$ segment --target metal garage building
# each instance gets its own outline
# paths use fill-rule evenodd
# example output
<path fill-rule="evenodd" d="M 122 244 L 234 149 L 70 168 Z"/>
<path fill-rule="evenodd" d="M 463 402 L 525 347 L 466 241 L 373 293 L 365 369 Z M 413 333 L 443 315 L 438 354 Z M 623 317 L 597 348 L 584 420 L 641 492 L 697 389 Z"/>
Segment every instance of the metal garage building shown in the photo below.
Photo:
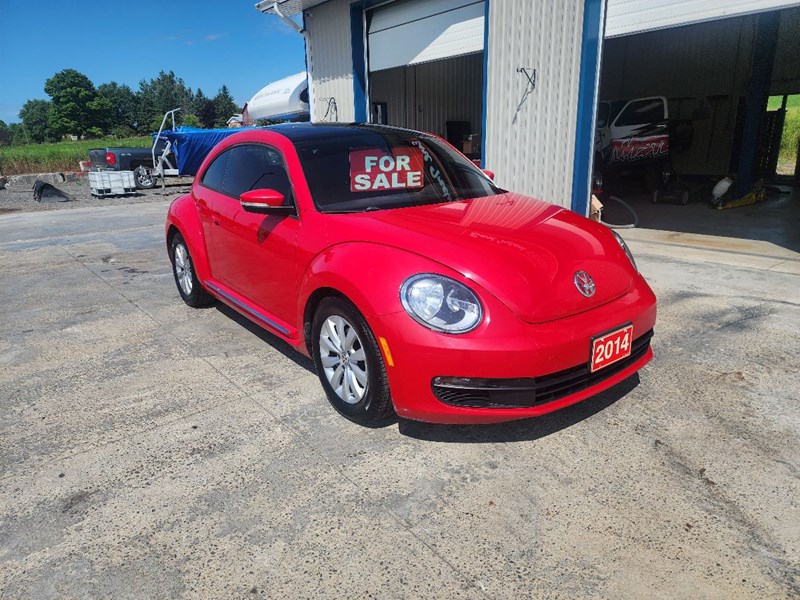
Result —
<path fill-rule="evenodd" d="M 550 200 L 584 214 L 587 210 L 598 94 L 613 100 L 651 94 L 668 95 L 671 112 L 693 111 L 697 115 L 714 114 L 714 123 L 698 123 L 714 145 L 693 150 L 705 158 L 703 169 L 715 173 L 732 160 L 735 143 L 753 145 L 761 117 L 746 107 L 778 89 L 797 89 L 797 21 L 789 12 L 756 14 L 800 3 L 782 0 L 528 0 L 266 0 L 255 5 L 259 11 L 285 18 L 302 13 L 302 28 L 295 26 L 305 37 L 311 121 L 372 121 L 432 131 L 446 137 L 495 172 L 499 185 Z M 720 104 L 709 111 L 696 111 L 698 100 Z M 599 67 L 606 34 L 603 78 Z M 767 61 L 770 65 L 765 85 L 762 72 Z M 727 110 L 716 97 L 727 94 Z M 739 118 L 739 138 L 732 133 Z"/>

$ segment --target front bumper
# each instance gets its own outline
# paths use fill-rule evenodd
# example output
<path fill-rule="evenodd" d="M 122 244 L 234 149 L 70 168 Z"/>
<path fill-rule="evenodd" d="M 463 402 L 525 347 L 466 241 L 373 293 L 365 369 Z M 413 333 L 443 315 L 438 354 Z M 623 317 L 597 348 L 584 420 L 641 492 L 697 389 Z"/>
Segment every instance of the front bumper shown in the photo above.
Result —
<path fill-rule="evenodd" d="M 368 319 L 375 335 L 386 338 L 394 367 L 384 355 L 393 402 L 398 416 L 416 420 L 451 424 L 493 423 L 537 416 L 568 406 L 594 395 L 622 381 L 642 368 L 653 356 L 649 343 L 656 317 L 656 298 L 645 282 L 641 280 L 629 293 L 607 304 L 570 317 L 542 324 L 529 324 L 520 320 L 494 298 L 484 298 L 486 313 L 484 321 L 476 330 L 464 335 L 449 335 L 433 332 L 415 322 L 404 311 Z M 590 345 L 592 336 L 619 326 L 632 321 L 634 342 L 631 357 L 589 374 Z M 465 378 L 460 381 L 441 378 Z"/>

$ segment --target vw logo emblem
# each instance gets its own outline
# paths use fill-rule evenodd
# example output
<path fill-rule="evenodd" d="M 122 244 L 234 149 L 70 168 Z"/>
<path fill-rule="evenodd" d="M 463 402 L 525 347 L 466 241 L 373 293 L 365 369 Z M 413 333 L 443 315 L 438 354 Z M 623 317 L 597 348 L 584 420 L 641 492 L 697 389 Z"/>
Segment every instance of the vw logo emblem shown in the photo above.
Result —
<path fill-rule="evenodd" d="M 595 292 L 595 285 L 594 281 L 590 275 L 584 271 L 577 271 L 574 276 L 573 280 L 576 287 L 581 294 L 588 298 L 593 296 Z"/>

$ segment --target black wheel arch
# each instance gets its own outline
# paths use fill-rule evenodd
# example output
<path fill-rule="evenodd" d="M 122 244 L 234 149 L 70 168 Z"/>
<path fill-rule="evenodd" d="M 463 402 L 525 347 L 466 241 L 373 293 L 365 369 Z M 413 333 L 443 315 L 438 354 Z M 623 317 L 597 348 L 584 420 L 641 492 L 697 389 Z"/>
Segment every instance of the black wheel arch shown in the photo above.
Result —
<path fill-rule="evenodd" d="M 355 306 L 351 299 L 337 289 L 330 287 L 322 287 L 315 290 L 309 297 L 306 303 L 303 315 L 303 334 L 305 342 L 305 346 L 310 357 L 312 353 L 312 325 L 317 308 L 324 298 L 335 297 L 341 298 L 349 302 Z"/>
<path fill-rule="evenodd" d="M 176 234 L 180 233 L 180 230 L 172 223 L 167 230 L 166 241 L 166 245 L 169 252 L 172 244 L 172 241 Z"/>

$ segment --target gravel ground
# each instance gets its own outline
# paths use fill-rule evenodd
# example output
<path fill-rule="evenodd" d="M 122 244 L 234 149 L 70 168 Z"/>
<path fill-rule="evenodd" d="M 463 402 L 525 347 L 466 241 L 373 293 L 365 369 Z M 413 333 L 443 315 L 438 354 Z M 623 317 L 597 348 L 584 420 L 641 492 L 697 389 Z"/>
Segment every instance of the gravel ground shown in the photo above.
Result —
<path fill-rule="evenodd" d="M 135 194 L 123 196 L 109 196 L 102 198 L 92 196 L 89 185 L 88 178 L 82 178 L 78 181 L 69 181 L 54 185 L 73 199 L 68 202 L 37 202 L 33 197 L 32 186 L 16 183 L 9 183 L 6 189 L 0 189 L 0 214 L 5 214 L 21 211 L 36 211 L 70 209 L 88 207 L 143 203 L 163 200 L 167 197 L 172 197 L 188 192 L 193 179 L 192 177 L 183 177 L 179 178 L 169 178 L 163 190 L 160 185 L 151 190 L 140 190 Z"/>
<path fill-rule="evenodd" d="M 758 600 L 800 597 L 800 407 L 797 382 L 800 377 L 800 251 L 776 243 L 642 228 L 623 232 L 660 302 L 653 360 L 638 375 L 593 398 L 541 418 L 486 427 L 438 426 L 404 421 L 379 429 L 361 428 L 338 416 L 328 404 L 311 363 L 224 305 L 202 310 L 189 309 L 178 296 L 164 245 L 164 216 L 170 198 L 144 195 L 145 205 L 63 211 L 59 216 L 25 211 L 0 217 L 0 598 L 231 598 L 473 598 L 477 599 L 560 598 Z M 753 211 L 752 228 L 765 232 L 773 216 Z M 677 224 L 682 211 L 689 207 L 662 206 Z M 793 228 L 794 205 L 786 205 L 784 227 Z M 269 263 L 252 266 L 267 275 Z"/>

